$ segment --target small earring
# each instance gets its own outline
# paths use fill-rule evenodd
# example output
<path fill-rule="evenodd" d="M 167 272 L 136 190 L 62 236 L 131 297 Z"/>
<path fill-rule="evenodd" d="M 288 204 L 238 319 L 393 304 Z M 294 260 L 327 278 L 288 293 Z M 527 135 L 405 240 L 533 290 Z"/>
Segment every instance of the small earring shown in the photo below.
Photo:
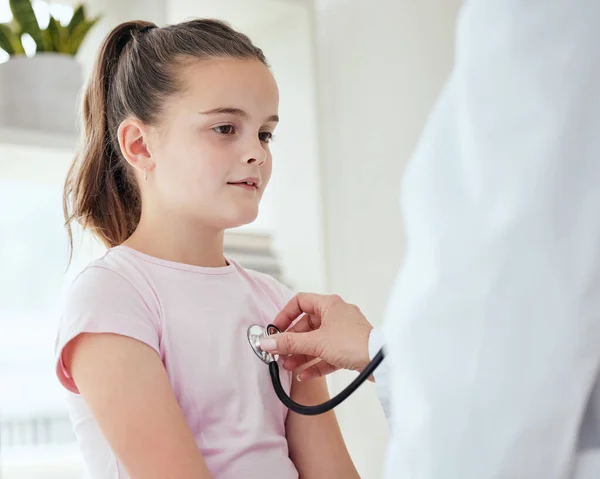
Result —
<path fill-rule="evenodd" d="M 147 180 L 148 176 L 148 172 L 146 168 L 144 171 L 144 180 Z"/>

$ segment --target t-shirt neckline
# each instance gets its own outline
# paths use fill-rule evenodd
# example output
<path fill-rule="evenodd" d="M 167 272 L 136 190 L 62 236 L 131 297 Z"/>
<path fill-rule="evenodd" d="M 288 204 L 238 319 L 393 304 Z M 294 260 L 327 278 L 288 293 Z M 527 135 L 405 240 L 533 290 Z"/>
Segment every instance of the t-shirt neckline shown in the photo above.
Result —
<path fill-rule="evenodd" d="M 202 274 L 213 275 L 218 275 L 227 274 L 233 272 L 235 268 L 234 263 L 229 258 L 225 258 L 228 264 L 226 266 L 216 267 L 210 267 L 194 265 L 167 260 L 149 255 L 126 245 L 118 245 L 110 249 L 114 250 L 121 250 L 134 255 L 143 260 L 157 265 L 169 268 Z"/>

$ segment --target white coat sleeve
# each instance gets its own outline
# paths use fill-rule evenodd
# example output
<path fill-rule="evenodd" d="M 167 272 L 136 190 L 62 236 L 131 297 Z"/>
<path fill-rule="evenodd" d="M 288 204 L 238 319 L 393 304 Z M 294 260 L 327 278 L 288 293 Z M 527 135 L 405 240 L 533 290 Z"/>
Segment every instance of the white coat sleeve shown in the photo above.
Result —
<path fill-rule="evenodd" d="M 390 372 L 389 362 L 385 358 L 373 374 L 379 400 L 381 404 L 384 414 L 389 422 L 390 416 L 390 404 L 391 400 L 390 393 Z M 382 347 L 384 347 L 383 329 L 375 327 L 371 332 L 369 340 L 369 355 L 371 360 L 373 359 Z"/>
<path fill-rule="evenodd" d="M 465 4 L 458 23 L 455 67 L 427 125 L 404 178 L 402 200 L 407 246 L 404 265 L 395 286 L 384 324 L 388 358 L 392 363 L 392 430 L 386 478 L 429 479 L 572 479 L 577 460 L 579 427 L 600 363 L 600 3 L 596 0 L 474 0 Z"/>

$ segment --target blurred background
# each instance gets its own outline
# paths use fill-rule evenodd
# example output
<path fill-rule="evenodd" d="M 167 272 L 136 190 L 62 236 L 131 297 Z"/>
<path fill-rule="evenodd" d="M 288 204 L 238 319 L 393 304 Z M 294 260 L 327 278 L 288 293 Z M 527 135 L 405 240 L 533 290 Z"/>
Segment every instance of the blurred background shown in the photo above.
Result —
<path fill-rule="evenodd" d="M 140 18 L 162 25 L 196 17 L 214 17 L 226 20 L 249 36 L 265 52 L 281 89 L 280 123 L 273 147 L 275 173 L 257 222 L 227 235 L 227 251 L 247 266 L 275 275 L 298 291 L 334 292 L 359 305 L 373 324 L 380 324 L 388 292 L 402 258 L 402 222 L 397 199 L 402 172 L 452 64 L 454 27 L 461 0 L 89 0 L 83 12 L 73 0 L 31 2 L 43 37 L 35 30 L 17 31 L 9 0 L 0 0 L 0 281 L 0 479 L 83 479 L 84 471 L 64 405 L 64 393 L 54 376 L 54 342 L 62 294 L 74 275 L 104 248 L 79 233 L 73 265 L 65 272 L 68 257 L 67 238 L 62 225 L 62 185 L 78 139 L 77 119 L 80 95 L 102 38 L 118 22 Z M 381 478 L 388 430 L 372 384 L 367 384 L 337 411 L 347 445 L 363 479 Z M 338 373 L 329 379 L 334 394 L 352 379 L 352 374 Z M 60 53 L 41 52 L 44 42 Z"/>

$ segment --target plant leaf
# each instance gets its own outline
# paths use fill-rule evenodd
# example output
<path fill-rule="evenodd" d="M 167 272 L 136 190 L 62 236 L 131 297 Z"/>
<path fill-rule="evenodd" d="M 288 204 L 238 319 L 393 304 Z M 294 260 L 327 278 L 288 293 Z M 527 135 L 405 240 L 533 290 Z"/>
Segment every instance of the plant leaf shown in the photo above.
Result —
<path fill-rule="evenodd" d="M 52 37 L 50 31 L 46 29 L 42 31 L 43 40 L 46 47 L 43 51 L 53 51 L 52 43 Z"/>
<path fill-rule="evenodd" d="M 14 55 L 14 48 L 12 44 L 11 37 L 12 33 L 5 24 L 0 24 L 0 46 L 4 51 L 10 55 Z"/>
<path fill-rule="evenodd" d="M 61 52 L 64 45 L 63 39 L 61 33 L 61 26 L 59 22 L 55 18 L 51 16 L 48 27 L 46 31 L 48 32 L 51 45 L 52 45 L 52 50 L 56 52 Z"/>
<path fill-rule="evenodd" d="M 21 33 L 26 33 L 30 35 L 36 43 L 37 51 L 44 51 L 46 46 L 42 32 L 40 28 L 30 0 L 9 0 L 10 8 L 13 15 L 14 19 L 20 27 Z"/>
<path fill-rule="evenodd" d="M 72 35 L 76 27 L 85 20 L 85 8 L 83 4 L 75 10 L 71 19 L 67 27 L 69 35 Z"/>
<path fill-rule="evenodd" d="M 98 16 L 93 19 L 89 20 L 84 20 L 76 26 L 71 36 L 70 41 L 70 51 L 72 55 L 76 55 L 83 41 L 89 32 L 92 27 L 102 18 Z"/>
<path fill-rule="evenodd" d="M 8 24 L 0 24 L 0 47 L 7 52 L 11 56 L 17 55 L 25 53 L 19 36 L 12 30 Z"/>

